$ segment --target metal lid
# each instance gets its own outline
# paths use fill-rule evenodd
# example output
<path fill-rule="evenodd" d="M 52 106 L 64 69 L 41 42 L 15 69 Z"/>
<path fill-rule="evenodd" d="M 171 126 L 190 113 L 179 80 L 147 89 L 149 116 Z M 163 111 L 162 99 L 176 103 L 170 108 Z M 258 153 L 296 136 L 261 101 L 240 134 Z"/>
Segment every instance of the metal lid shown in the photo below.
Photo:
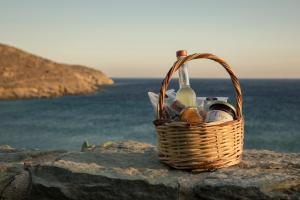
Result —
<path fill-rule="evenodd" d="M 178 50 L 176 53 L 177 58 L 178 57 L 187 56 L 187 50 Z"/>
<path fill-rule="evenodd" d="M 213 109 L 215 106 L 215 108 L 217 107 L 228 108 L 230 112 L 231 111 L 232 113 L 232 115 L 233 113 L 235 117 L 237 113 L 236 110 L 236 108 L 234 106 L 227 102 L 221 101 L 216 101 L 214 102 L 210 105 L 209 110 Z"/>

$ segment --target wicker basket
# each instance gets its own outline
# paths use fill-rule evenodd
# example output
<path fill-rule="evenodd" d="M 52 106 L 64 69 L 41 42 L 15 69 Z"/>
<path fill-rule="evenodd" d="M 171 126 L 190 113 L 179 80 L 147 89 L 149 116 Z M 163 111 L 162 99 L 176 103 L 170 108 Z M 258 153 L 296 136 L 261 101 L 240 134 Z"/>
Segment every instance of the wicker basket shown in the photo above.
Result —
<path fill-rule="evenodd" d="M 240 162 L 243 149 L 244 127 L 244 121 L 242 113 L 242 95 L 239 81 L 230 67 L 225 61 L 212 54 L 193 54 L 177 60 L 167 74 L 161 86 L 158 110 L 157 120 L 154 121 L 158 136 L 158 148 L 160 160 L 164 163 L 174 168 L 198 171 L 208 171 L 237 164 Z M 205 123 L 197 125 L 191 125 L 185 122 L 171 121 L 162 118 L 162 112 L 165 95 L 172 76 L 184 63 L 194 59 L 200 59 L 204 58 L 216 61 L 223 66 L 230 76 L 236 93 L 236 104 L 237 118 L 233 121 L 216 124 L 214 123 Z"/>

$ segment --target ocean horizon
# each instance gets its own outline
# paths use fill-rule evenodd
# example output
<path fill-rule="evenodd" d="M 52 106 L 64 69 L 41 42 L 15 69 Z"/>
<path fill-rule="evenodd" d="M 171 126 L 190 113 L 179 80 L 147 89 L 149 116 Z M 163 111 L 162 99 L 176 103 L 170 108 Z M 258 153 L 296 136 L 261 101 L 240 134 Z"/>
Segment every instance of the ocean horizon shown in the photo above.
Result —
<path fill-rule="evenodd" d="M 155 118 L 154 111 L 149 101 L 147 91 L 158 92 L 163 78 L 114 78 L 115 85 L 100 87 L 98 91 L 92 94 L 84 95 L 69 96 L 47 99 L 5 100 L 0 101 L 0 144 L 7 144 L 17 148 L 59 149 L 72 150 L 79 150 L 85 140 L 97 145 L 109 140 L 115 141 L 120 140 L 134 140 L 156 144 L 156 133 L 152 122 Z M 249 149 L 265 149 L 283 152 L 300 152 L 299 140 L 300 142 L 300 111 L 300 79 L 269 79 L 247 78 L 240 79 L 243 95 L 243 112 L 245 120 L 245 141 L 244 148 Z M 198 78 L 191 80 L 191 85 L 196 92 L 198 96 L 228 96 L 233 104 L 235 94 L 230 79 L 218 78 Z M 170 88 L 178 89 L 177 79 L 172 79 Z"/>

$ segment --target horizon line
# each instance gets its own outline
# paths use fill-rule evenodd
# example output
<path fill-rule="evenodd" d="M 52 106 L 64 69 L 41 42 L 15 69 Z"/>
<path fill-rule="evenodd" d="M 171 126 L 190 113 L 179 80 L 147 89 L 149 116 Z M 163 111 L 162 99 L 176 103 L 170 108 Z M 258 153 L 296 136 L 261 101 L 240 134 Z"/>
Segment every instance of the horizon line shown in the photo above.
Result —
<path fill-rule="evenodd" d="M 271 79 L 282 80 L 300 80 L 300 77 L 283 77 L 285 78 L 279 77 L 242 77 L 237 79 L 251 79 L 255 80 L 260 79 L 268 79 L 273 80 Z M 125 79 L 163 79 L 166 77 L 139 77 L 117 76 L 116 77 L 112 76 L 109 78 L 116 79 L 120 78 Z M 193 77 L 189 79 L 231 79 L 228 77 L 199 77 L 195 78 Z M 178 77 L 174 77 L 171 79 L 178 79 Z"/>

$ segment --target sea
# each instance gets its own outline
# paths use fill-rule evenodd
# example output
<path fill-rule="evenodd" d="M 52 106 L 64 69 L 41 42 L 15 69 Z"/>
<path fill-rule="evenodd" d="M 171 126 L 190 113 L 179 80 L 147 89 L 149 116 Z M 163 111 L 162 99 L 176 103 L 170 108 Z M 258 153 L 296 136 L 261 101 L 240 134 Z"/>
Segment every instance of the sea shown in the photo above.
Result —
<path fill-rule="evenodd" d="M 9 100 L 0 101 L 0 144 L 7 144 L 16 148 L 52 150 L 50 149 L 80 150 L 82 144 L 86 139 L 89 143 L 98 145 L 107 141 L 134 140 L 156 144 L 156 134 L 153 123 L 155 113 L 147 95 L 147 91 L 158 92 L 161 85 L 162 79 L 150 79 L 114 78 L 115 85 L 101 87 L 97 92 L 89 95 L 67 96 L 49 99 Z M 245 120 L 245 133 L 244 148 L 249 149 L 265 149 L 283 152 L 300 152 L 300 79 L 242 79 L 241 84 L 243 95 L 243 113 Z M 191 85 L 199 96 L 211 97 L 220 96 L 229 97 L 230 102 L 235 103 L 235 94 L 231 81 L 227 79 L 191 79 Z M 169 88 L 178 89 L 178 79 L 173 79 Z"/>

